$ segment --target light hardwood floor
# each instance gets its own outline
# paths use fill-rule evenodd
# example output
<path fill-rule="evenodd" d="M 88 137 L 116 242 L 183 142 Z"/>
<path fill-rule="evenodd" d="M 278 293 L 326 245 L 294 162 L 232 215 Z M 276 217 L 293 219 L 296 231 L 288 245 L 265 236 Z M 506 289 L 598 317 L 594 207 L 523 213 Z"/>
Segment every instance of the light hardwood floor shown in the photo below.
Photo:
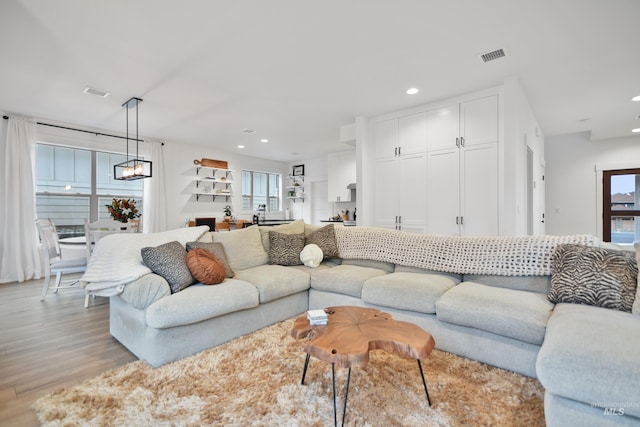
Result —
<path fill-rule="evenodd" d="M 107 298 L 96 298 L 90 302 L 89 308 L 84 308 L 84 293 L 80 290 L 64 290 L 56 294 L 49 291 L 44 302 L 39 300 L 43 280 L 36 280 L 22 283 L 0 284 L 0 426 L 40 426 L 31 405 L 38 398 L 60 387 L 73 385 L 106 371 L 138 359 L 109 335 L 109 304 Z"/>

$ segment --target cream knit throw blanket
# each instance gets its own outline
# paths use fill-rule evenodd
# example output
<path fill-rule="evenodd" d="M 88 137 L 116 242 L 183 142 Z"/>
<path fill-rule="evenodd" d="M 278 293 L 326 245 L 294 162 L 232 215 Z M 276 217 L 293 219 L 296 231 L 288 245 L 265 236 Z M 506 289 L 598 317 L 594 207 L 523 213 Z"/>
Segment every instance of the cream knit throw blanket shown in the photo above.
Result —
<path fill-rule="evenodd" d="M 460 274 L 478 274 L 512 276 L 535 276 L 551 274 L 551 259 L 555 247 L 560 244 L 569 243 L 593 246 L 599 243 L 598 239 L 593 235 L 543 236 L 495 236 L 485 237 L 451 236 L 417 234 L 381 228 L 365 227 L 334 227 L 340 257 L 346 259 L 367 259 L 420 268 Z"/>

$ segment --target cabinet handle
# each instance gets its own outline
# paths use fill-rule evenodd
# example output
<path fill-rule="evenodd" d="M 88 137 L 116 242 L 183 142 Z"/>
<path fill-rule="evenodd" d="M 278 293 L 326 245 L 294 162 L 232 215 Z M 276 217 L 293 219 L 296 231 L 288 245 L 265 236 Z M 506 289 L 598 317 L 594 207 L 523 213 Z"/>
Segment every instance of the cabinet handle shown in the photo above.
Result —
<path fill-rule="evenodd" d="M 397 156 L 398 154 L 398 147 L 395 147 L 394 150 L 394 156 Z"/>
<path fill-rule="evenodd" d="M 463 225 L 463 216 L 460 216 L 460 225 Z"/>
<path fill-rule="evenodd" d="M 456 225 L 459 225 L 459 216 L 456 216 Z"/>
<path fill-rule="evenodd" d="M 400 225 L 402 221 L 402 217 L 400 216 L 398 216 L 398 222 Z"/>
<path fill-rule="evenodd" d="M 460 143 L 461 147 L 464 147 L 464 137 L 460 137 Z"/>
<path fill-rule="evenodd" d="M 402 155 L 401 154 L 401 147 L 398 147 L 398 156 Z"/>
<path fill-rule="evenodd" d="M 456 137 L 456 147 L 460 147 L 460 138 L 458 137 Z"/>

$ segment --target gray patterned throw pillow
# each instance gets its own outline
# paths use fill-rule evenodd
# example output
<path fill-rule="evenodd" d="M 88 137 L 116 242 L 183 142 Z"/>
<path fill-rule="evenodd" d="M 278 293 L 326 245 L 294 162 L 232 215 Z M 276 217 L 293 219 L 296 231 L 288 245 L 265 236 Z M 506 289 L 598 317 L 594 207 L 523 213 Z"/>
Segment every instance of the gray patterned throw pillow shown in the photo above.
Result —
<path fill-rule="evenodd" d="M 549 302 L 558 303 L 569 303 L 584 304 L 630 312 L 635 298 L 637 283 L 638 269 L 634 253 L 625 251 L 571 244 L 562 244 L 557 246 L 552 259 L 552 271 L 551 288 L 548 295 Z"/>
<path fill-rule="evenodd" d="M 188 267 L 186 258 L 187 252 L 180 242 L 176 241 L 172 241 L 156 247 L 146 247 L 141 249 L 141 255 L 144 262 L 153 272 L 165 278 L 170 286 L 172 293 L 179 292 L 192 284 L 196 281 L 192 275 Z"/>
<path fill-rule="evenodd" d="M 300 254 L 305 245 L 305 240 L 304 233 L 294 234 L 284 234 L 273 231 L 269 231 L 269 263 L 274 264 L 287 266 L 296 265 L 301 265 Z"/>
<path fill-rule="evenodd" d="M 307 236 L 305 244 L 315 244 L 320 247 L 325 258 L 330 257 L 339 257 L 339 253 L 335 236 L 334 224 L 329 224 L 316 230 Z"/>
<path fill-rule="evenodd" d="M 228 262 L 224 248 L 223 244 L 218 242 L 187 242 L 186 246 L 187 252 L 197 248 L 202 248 L 207 250 L 213 254 L 221 261 L 224 266 L 225 270 L 225 277 L 229 278 L 233 278 L 235 274 Z"/>

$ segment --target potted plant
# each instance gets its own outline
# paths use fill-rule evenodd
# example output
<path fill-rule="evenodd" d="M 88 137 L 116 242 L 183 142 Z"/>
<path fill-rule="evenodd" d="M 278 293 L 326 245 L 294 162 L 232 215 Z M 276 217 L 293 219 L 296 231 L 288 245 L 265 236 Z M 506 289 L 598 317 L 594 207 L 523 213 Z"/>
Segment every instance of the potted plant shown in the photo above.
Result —
<path fill-rule="evenodd" d="M 231 207 L 230 205 L 226 205 L 224 209 L 224 216 L 225 214 L 224 220 L 226 221 L 230 221 L 232 218 L 232 212 Z"/>

